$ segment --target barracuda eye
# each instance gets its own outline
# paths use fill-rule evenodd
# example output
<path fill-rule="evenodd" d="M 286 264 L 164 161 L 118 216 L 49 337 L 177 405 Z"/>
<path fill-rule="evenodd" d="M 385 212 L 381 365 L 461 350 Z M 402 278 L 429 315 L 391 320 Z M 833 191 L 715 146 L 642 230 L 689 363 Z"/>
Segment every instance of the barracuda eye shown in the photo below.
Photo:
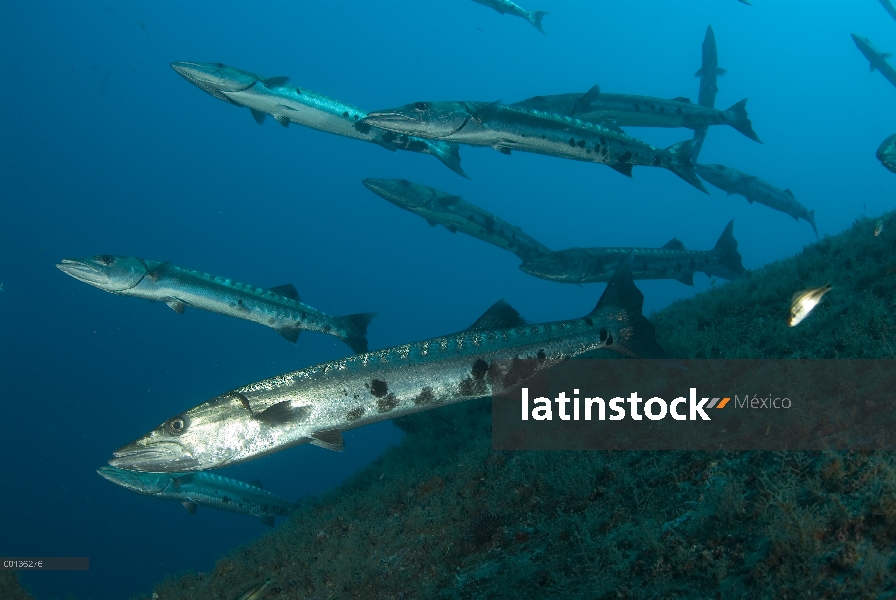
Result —
<path fill-rule="evenodd" d="M 110 255 L 100 255 L 95 257 L 97 261 L 106 266 L 111 265 L 114 261 L 114 257 Z"/>
<path fill-rule="evenodd" d="M 414 109 L 418 111 L 424 111 L 428 110 L 429 106 L 429 104 L 425 102 L 418 102 L 413 104 Z"/>
<path fill-rule="evenodd" d="M 186 430 L 188 425 L 187 421 L 185 417 L 180 416 L 172 419 L 166 424 L 166 430 L 173 435 L 179 435 L 183 434 Z"/>

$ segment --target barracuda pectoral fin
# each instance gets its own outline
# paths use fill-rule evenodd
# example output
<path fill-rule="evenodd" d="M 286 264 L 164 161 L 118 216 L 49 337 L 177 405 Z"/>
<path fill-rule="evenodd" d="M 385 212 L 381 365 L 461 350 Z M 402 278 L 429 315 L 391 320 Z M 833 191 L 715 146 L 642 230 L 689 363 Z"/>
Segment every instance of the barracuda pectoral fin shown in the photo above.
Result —
<path fill-rule="evenodd" d="M 670 250 L 686 250 L 686 248 L 682 242 L 676 238 L 672 238 L 671 240 L 661 247 L 661 249 Z"/>
<path fill-rule="evenodd" d="M 453 195 L 445 196 L 438 199 L 438 203 L 443 206 L 451 206 L 458 203 L 462 200 L 462 196 Z"/>
<path fill-rule="evenodd" d="M 587 107 L 592 103 L 598 100 L 601 93 L 601 88 L 599 84 L 596 84 L 586 92 L 586 93 L 582 95 L 580 99 L 583 105 Z M 578 101 L 577 106 L 578 108 Z"/>
<path fill-rule="evenodd" d="M 267 114 L 261 111 L 254 109 L 249 109 L 255 121 L 260 125 L 264 123 Z"/>
<path fill-rule="evenodd" d="M 273 77 L 263 80 L 263 85 L 269 89 L 275 89 L 283 86 L 287 84 L 290 78 L 286 76 L 279 76 L 277 77 Z"/>
<path fill-rule="evenodd" d="M 480 122 L 497 117 L 501 112 L 504 105 L 500 99 L 485 106 L 472 114 L 473 118 Z"/>
<path fill-rule="evenodd" d="M 252 415 L 254 419 L 263 423 L 274 426 L 289 423 L 299 422 L 305 419 L 310 412 L 310 407 L 306 406 L 292 406 L 291 401 L 287 400 L 275 404 L 260 412 Z"/>
<path fill-rule="evenodd" d="M 335 429 L 333 430 L 328 430 L 315 432 L 311 434 L 311 441 L 308 443 L 330 450 L 342 452 L 345 448 L 343 436 L 341 431 Z"/>
<path fill-rule="evenodd" d="M 168 298 L 165 302 L 170 308 L 179 314 L 185 314 L 186 303 L 180 299 L 174 298 Z"/>
<path fill-rule="evenodd" d="M 503 154 L 507 155 L 511 155 L 513 149 L 511 146 L 500 143 L 496 143 L 492 148 Z"/>
<path fill-rule="evenodd" d="M 277 286 L 269 288 L 270 291 L 283 296 L 289 298 L 298 302 L 300 299 L 299 295 L 296 289 L 293 284 L 285 284 L 283 285 Z"/>
<path fill-rule="evenodd" d="M 286 326 L 275 328 L 275 329 L 281 336 L 292 343 L 297 343 L 299 336 L 301 332 L 301 328 L 295 325 Z"/>
<path fill-rule="evenodd" d="M 525 319 L 508 303 L 502 299 L 497 302 L 493 305 L 474 322 L 466 331 L 484 331 L 521 326 L 527 323 Z"/>
<path fill-rule="evenodd" d="M 185 500 L 181 503 L 187 511 L 191 514 L 195 514 L 197 509 L 197 504 L 189 500 Z"/>

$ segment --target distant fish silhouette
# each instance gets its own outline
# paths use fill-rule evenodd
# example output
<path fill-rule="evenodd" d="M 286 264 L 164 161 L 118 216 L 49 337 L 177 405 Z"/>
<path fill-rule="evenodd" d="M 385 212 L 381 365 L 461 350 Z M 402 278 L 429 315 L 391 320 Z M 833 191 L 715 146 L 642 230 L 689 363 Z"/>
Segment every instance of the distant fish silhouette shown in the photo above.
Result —
<path fill-rule="evenodd" d="M 144 33 L 148 35 L 148 31 L 146 27 L 144 21 L 143 23 L 142 19 L 138 18 L 138 22 L 142 29 L 143 29 Z"/>

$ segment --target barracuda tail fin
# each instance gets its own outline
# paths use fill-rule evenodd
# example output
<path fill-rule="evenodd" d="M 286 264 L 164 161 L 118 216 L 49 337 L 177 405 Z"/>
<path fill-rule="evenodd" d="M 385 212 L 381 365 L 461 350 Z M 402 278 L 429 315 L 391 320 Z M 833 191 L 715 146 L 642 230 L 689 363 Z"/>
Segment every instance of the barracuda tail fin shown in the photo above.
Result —
<path fill-rule="evenodd" d="M 716 266 L 710 266 L 708 275 L 713 275 L 725 279 L 734 279 L 743 274 L 745 270 L 742 264 L 742 257 L 738 251 L 738 243 L 733 235 L 733 218 L 727 225 L 717 242 L 713 250 L 716 260 Z"/>
<path fill-rule="evenodd" d="M 666 352 L 657 344 L 654 327 L 642 314 L 644 296 L 634 284 L 631 274 L 634 252 L 629 252 L 612 277 L 595 308 L 588 316 L 597 318 L 609 312 L 613 314 L 613 320 L 622 322 L 623 326 L 619 328 L 619 339 L 613 339 L 611 334 L 602 329 L 600 333 L 602 339 L 606 337 L 607 348 L 635 358 L 668 358 Z"/>
<path fill-rule="evenodd" d="M 344 337 L 340 336 L 340 339 L 350 347 L 357 354 L 368 352 L 367 327 L 372 319 L 376 316 L 376 313 L 363 313 L 334 318 L 345 332 Z"/>
<path fill-rule="evenodd" d="M 728 124 L 736 130 L 752 140 L 759 143 L 763 143 L 753 129 L 751 121 L 746 110 L 746 105 L 747 99 L 743 99 L 735 104 L 725 111 L 728 120 Z"/>
<path fill-rule="evenodd" d="M 546 35 L 543 29 L 542 24 L 542 18 L 549 13 L 542 11 L 536 11 L 531 13 L 530 12 L 528 19 L 531 24 L 538 29 L 541 33 Z"/>
<path fill-rule="evenodd" d="M 461 159 L 459 152 L 459 144 L 452 142 L 429 142 L 430 153 L 440 160 L 447 167 L 459 175 L 465 178 L 470 179 L 463 170 L 460 163 Z"/>
<path fill-rule="evenodd" d="M 674 144 L 665 150 L 671 155 L 671 164 L 668 169 L 701 191 L 707 194 L 709 193 L 698 177 L 692 160 L 695 144 L 695 140 L 692 139 Z"/>
<path fill-rule="evenodd" d="M 804 217 L 810 224 L 813 227 L 817 240 L 819 237 L 816 225 L 815 220 L 814 210 L 808 212 L 806 217 Z"/>

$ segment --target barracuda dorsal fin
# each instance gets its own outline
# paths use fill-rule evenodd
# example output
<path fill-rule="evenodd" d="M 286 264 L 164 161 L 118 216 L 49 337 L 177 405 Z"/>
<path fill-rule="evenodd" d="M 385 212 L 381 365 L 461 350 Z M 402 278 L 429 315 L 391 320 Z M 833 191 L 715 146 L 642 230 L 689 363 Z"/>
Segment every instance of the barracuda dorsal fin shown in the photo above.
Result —
<path fill-rule="evenodd" d="M 260 125 L 264 123 L 267 114 L 261 111 L 254 109 L 249 109 L 255 121 Z"/>
<path fill-rule="evenodd" d="M 795 197 L 793 193 L 790 189 L 786 189 L 785 188 L 784 193 L 790 197 L 790 198 L 795 200 Z"/>
<path fill-rule="evenodd" d="M 260 479 L 255 479 L 249 482 L 248 481 L 248 485 L 259 488 L 260 489 L 264 489 L 262 483 Z"/>
<path fill-rule="evenodd" d="M 189 500 L 185 500 L 181 503 L 187 511 L 191 514 L 195 514 L 197 509 L 197 504 Z"/>
<path fill-rule="evenodd" d="M 333 429 L 335 430 L 328 430 L 315 432 L 311 434 L 311 444 L 330 450 L 337 451 L 342 451 L 345 449 L 344 440 L 341 431 Z"/>
<path fill-rule="evenodd" d="M 186 303 L 179 299 L 171 297 L 165 300 L 166 304 L 173 310 L 179 314 L 185 314 Z"/>
<path fill-rule="evenodd" d="M 268 425 L 274 426 L 286 423 L 298 422 L 304 420 L 310 411 L 310 407 L 302 406 L 293 407 L 291 401 L 287 400 L 275 404 L 260 412 L 253 414 L 253 418 Z"/>
<path fill-rule="evenodd" d="M 467 329 L 464 331 L 484 331 L 522 326 L 526 324 L 526 320 L 508 303 L 502 299 L 494 304 Z"/>
<path fill-rule="evenodd" d="M 601 88 L 599 84 L 596 84 L 585 93 L 581 96 L 581 101 L 587 105 L 597 100 L 601 93 Z"/>
<path fill-rule="evenodd" d="M 501 111 L 503 107 L 503 104 L 501 100 L 497 100 L 487 105 L 475 112 L 472 116 L 475 120 L 482 121 L 496 117 Z"/>
<path fill-rule="evenodd" d="M 674 238 L 660 248 L 666 250 L 686 250 L 686 248 L 682 242 L 676 238 Z"/>
<path fill-rule="evenodd" d="M 277 77 L 273 77 L 263 80 L 263 85 L 269 89 L 275 89 L 283 86 L 287 84 L 290 78 L 286 76 L 279 76 Z"/>
<path fill-rule="evenodd" d="M 293 284 L 285 284 L 283 285 L 277 286 L 269 288 L 270 291 L 285 297 L 289 298 L 298 302 L 300 299 L 299 295 L 296 289 Z"/>

